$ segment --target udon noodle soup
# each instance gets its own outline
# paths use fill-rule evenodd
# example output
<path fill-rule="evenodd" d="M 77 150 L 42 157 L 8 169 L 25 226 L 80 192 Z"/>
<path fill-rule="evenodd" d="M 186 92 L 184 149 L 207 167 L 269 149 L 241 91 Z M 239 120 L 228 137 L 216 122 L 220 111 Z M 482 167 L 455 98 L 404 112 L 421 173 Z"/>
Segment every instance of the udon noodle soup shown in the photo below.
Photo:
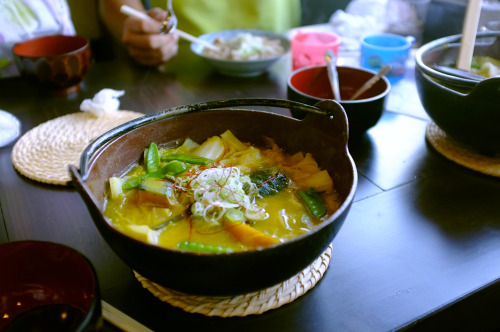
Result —
<path fill-rule="evenodd" d="M 174 148 L 167 148 L 152 142 L 145 151 L 141 162 L 134 166 L 122 177 L 109 178 L 109 192 L 106 199 L 105 216 L 119 230 L 134 238 L 167 248 L 196 252 L 215 253 L 254 250 L 278 244 L 311 231 L 341 205 L 332 180 L 327 171 L 320 169 L 310 152 L 299 152 L 292 155 L 287 154 L 269 138 L 267 147 L 259 147 L 241 141 L 229 130 L 218 136 L 213 136 L 200 144 L 188 138 L 181 145 Z"/>

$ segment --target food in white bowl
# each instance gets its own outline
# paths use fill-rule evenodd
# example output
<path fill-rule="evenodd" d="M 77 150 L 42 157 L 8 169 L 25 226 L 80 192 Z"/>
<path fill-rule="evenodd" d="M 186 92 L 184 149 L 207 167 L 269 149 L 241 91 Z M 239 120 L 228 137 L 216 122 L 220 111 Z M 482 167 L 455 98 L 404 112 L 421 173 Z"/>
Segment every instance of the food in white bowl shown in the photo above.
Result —
<path fill-rule="evenodd" d="M 204 34 L 197 38 L 220 47 L 222 51 L 213 52 L 202 45 L 198 43 L 191 43 L 191 50 L 210 64 L 220 73 L 228 76 L 243 77 L 254 77 L 262 74 L 268 70 L 290 50 L 290 41 L 286 36 L 268 31 L 247 29 L 237 29 L 233 30 L 226 30 Z"/>
<path fill-rule="evenodd" d="M 214 45 L 218 47 L 220 51 L 216 51 L 206 48 L 203 50 L 203 54 L 216 58 L 234 60 L 250 60 L 266 58 L 283 54 L 285 50 L 280 40 L 278 39 L 272 39 L 265 36 L 261 36 L 255 35 L 249 32 L 242 32 L 233 37 L 226 38 L 224 37 L 217 37 L 214 42 Z"/>

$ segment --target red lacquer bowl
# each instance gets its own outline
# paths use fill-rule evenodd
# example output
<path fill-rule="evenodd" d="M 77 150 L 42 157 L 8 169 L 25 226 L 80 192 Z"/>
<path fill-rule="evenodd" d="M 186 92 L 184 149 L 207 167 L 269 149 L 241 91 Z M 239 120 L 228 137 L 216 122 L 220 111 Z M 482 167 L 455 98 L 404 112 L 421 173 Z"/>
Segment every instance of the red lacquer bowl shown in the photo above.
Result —
<path fill-rule="evenodd" d="M 367 69 L 342 66 L 337 67 L 339 80 L 339 84 L 341 99 L 340 103 L 345 110 L 349 121 L 350 136 L 357 136 L 362 134 L 372 127 L 376 125 L 382 115 L 391 87 L 390 83 L 387 78 L 383 77 L 378 81 L 369 89 L 354 100 L 348 100 L 362 85 L 377 73 Z M 326 66 L 318 65 L 298 69 L 291 74 L 288 81 L 287 92 L 287 96 L 289 100 L 296 101 L 310 105 L 313 105 L 322 100 L 334 98 L 332 90 L 329 81 Z M 297 118 L 302 118 L 305 114 L 301 112 L 292 112 L 292 115 Z"/>
<path fill-rule="evenodd" d="M 82 81 L 90 68 L 92 60 L 90 46 L 88 41 L 85 37 L 77 36 L 53 35 L 32 39 L 16 44 L 13 48 L 14 59 L 21 74 L 30 82 L 49 94 L 64 95 L 74 92 L 78 90 Z"/>

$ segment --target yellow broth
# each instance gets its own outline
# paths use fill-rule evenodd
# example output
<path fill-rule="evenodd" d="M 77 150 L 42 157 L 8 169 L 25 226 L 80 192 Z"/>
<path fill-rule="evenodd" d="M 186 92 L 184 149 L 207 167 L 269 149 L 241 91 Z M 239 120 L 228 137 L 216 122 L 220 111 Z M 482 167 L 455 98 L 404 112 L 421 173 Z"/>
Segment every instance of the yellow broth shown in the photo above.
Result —
<path fill-rule="evenodd" d="M 188 140 L 180 147 L 168 150 L 160 147 L 161 153 L 186 153 L 210 158 L 214 162 L 207 166 L 191 165 L 190 169 L 177 176 L 191 179 L 177 187 L 173 199 L 166 201 L 162 197 L 158 202 L 156 192 L 151 199 L 151 194 L 137 188 L 128 190 L 124 189 L 118 194 L 108 193 L 105 208 L 105 215 L 115 227 L 131 237 L 167 248 L 176 248 L 184 241 L 220 247 L 234 251 L 253 250 L 270 244 L 249 243 L 240 240 L 223 221 L 206 220 L 192 214 L 193 193 L 186 189 L 186 183 L 192 183 L 192 177 L 196 178 L 206 169 L 233 167 L 238 169 L 242 178 L 252 173 L 272 168 L 285 174 L 288 179 L 288 185 L 278 193 L 266 197 L 255 193 L 252 198 L 253 207 L 257 207 L 258 213 L 252 213 L 247 209 L 245 224 L 265 235 L 266 238 L 279 243 L 311 231 L 325 218 L 338 208 L 339 202 L 330 177 L 326 171 L 322 171 L 309 153 L 286 154 L 270 139 L 268 148 L 260 148 L 239 141 L 231 132 L 227 131 L 221 135 L 210 139 L 200 145 Z M 315 218 L 297 195 L 297 191 L 312 188 L 321 195 L 328 212 L 321 218 Z M 121 178 L 122 183 L 127 180 L 148 173 L 144 162 L 136 166 Z M 235 209 L 245 210 L 242 206 Z"/>

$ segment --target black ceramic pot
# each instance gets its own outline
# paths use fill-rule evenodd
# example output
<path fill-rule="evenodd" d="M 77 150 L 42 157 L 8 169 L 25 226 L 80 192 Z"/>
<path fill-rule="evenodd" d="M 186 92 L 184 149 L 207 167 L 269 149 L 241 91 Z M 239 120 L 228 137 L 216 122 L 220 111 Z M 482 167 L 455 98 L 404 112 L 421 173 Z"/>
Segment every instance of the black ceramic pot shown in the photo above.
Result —
<path fill-rule="evenodd" d="M 103 135 L 86 148 L 82 155 L 79 170 L 74 166 L 69 166 L 73 181 L 87 205 L 96 226 L 111 248 L 132 268 L 145 277 L 163 286 L 188 293 L 214 295 L 239 294 L 272 286 L 291 277 L 309 265 L 324 252 L 342 226 L 352 202 L 357 184 L 357 171 L 347 148 L 348 128 L 345 112 L 337 103 L 328 100 L 315 107 L 283 100 L 265 99 L 245 99 L 212 102 L 183 106 L 148 115 L 120 126 Z M 312 232 L 284 243 L 260 250 L 225 254 L 197 254 L 166 249 L 136 240 L 116 230 L 103 216 L 104 200 L 108 177 L 122 175 L 129 166 L 136 162 L 150 142 L 181 142 L 188 137 L 200 143 L 210 136 L 219 135 L 228 128 L 243 141 L 264 146 L 264 135 L 273 138 L 278 145 L 290 153 L 301 151 L 311 152 L 321 168 L 328 170 L 340 195 L 342 202 L 340 208 Z M 247 109 L 254 106 L 278 107 L 304 111 L 308 113 L 304 120 L 300 120 L 270 112 Z"/>
<path fill-rule="evenodd" d="M 490 78 L 479 82 L 442 73 L 434 69 L 434 65 L 450 66 L 456 61 L 460 43 L 461 35 L 456 35 L 439 39 L 422 46 L 416 53 L 416 62 L 415 73 L 417 90 L 424 109 L 432 120 L 448 135 L 457 142 L 480 153 L 488 155 L 498 155 L 500 151 L 500 77 Z M 479 33 L 474 50 L 474 55 L 488 55 L 500 60 L 500 32 L 489 33 Z"/>

